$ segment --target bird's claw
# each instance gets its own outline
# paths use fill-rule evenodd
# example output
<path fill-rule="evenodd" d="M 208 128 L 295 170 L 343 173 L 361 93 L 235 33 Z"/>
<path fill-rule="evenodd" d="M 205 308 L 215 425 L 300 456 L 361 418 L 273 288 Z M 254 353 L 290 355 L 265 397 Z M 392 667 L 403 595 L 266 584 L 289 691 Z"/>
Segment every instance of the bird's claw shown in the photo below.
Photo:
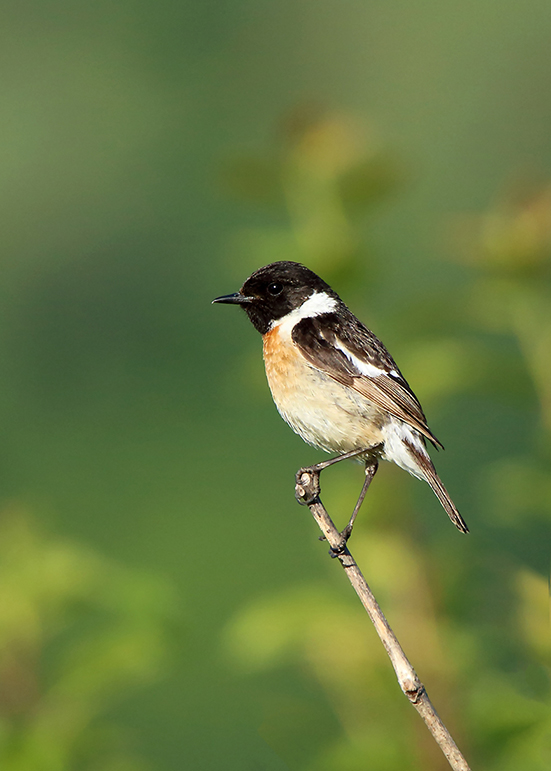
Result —
<path fill-rule="evenodd" d="M 316 502 L 319 498 L 320 489 L 319 472 L 315 467 L 306 467 L 300 469 L 296 474 L 295 496 L 298 503 L 302 505 L 310 505 Z"/>

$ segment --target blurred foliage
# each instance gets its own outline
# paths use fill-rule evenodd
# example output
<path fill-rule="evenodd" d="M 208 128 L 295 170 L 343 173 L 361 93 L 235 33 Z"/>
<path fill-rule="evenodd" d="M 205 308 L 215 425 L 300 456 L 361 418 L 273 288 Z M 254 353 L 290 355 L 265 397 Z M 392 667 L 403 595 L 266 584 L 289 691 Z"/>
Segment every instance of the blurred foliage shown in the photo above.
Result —
<path fill-rule="evenodd" d="M 428 336 L 414 339 L 404 357 L 404 371 L 426 403 L 491 389 L 493 399 L 509 398 L 511 374 L 524 370 L 537 395 L 539 416 L 530 445 L 518 446 L 519 455 L 482 465 L 480 492 L 485 523 L 467 517 L 473 531 L 467 543 L 450 540 L 439 555 L 424 544 L 426 532 L 401 521 L 399 507 L 411 508 L 402 478 L 391 492 L 377 489 L 387 482 L 378 478 L 369 493 L 370 524 L 355 531 L 351 547 L 437 706 L 474 768 L 543 771 L 551 766 L 551 715 L 548 575 L 538 573 L 538 565 L 507 548 L 498 531 L 525 538 L 544 537 L 548 557 L 551 532 L 551 190 L 545 188 L 520 203 L 502 202 L 485 215 L 464 219 L 461 231 L 464 249 L 459 256 L 468 267 L 468 280 L 457 301 L 441 311 L 440 326 Z M 304 722 L 313 705 L 288 702 L 269 714 L 261 733 L 293 769 L 335 771 L 411 769 L 443 769 L 448 765 L 397 688 L 385 653 L 354 599 L 335 592 L 334 569 L 323 580 L 287 589 L 271 598 L 262 597 L 238 613 L 227 627 L 224 647 L 249 675 L 291 665 L 307 668 L 307 676 L 317 682 L 340 729 L 321 733 L 310 730 L 310 753 L 302 759 L 297 749 L 295 720 Z M 368 209 L 395 181 L 389 167 L 381 177 L 381 162 L 365 163 L 376 152 L 343 115 L 325 116 L 294 129 L 276 168 L 253 167 L 257 187 L 266 190 L 283 178 L 289 219 L 286 254 L 346 285 L 345 275 L 361 277 L 360 234 L 348 209 L 348 191 L 341 175 L 364 175 L 359 188 L 370 192 L 355 199 L 355 214 Z M 282 236 L 267 234 L 254 242 L 258 266 L 275 257 Z M 347 496 L 332 493 L 331 506 L 345 511 L 352 505 Z M 482 582 L 487 602 L 505 606 L 497 613 L 479 606 Z M 243 166 L 236 168 L 236 186 L 243 190 Z M 497 338 L 511 341 L 504 360 Z M 398 512 L 382 519 L 380 507 Z M 321 248 L 308 233 L 320 238 Z"/>
<path fill-rule="evenodd" d="M 257 267 L 260 254 L 266 263 L 280 259 L 283 253 L 287 259 L 304 262 L 320 273 L 349 280 L 356 275 L 364 248 L 354 224 L 356 218 L 372 208 L 394 190 L 404 175 L 396 158 L 388 152 L 373 132 L 346 113 L 328 113 L 320 105 L 304 104 L 289 113 L 280 128 L 276 150 L 265 158 L 252 155 L 245 156 L 228 163 L 222 178 L 228 190 L 248 203 L 285 207 L 289 223 L 274 231 L 259 228 L 238 233 L 234 239 L 234 249 L 238 259 L 233 261 L 246 269 Z"/>
<path fill-rule="evenodd" d="M 7 771 L 67 771 L 74 769 L 93 771 L 139 771 L 146 766 L 130 751 L 120 729 L 104 720 L 114 703 L 126 698 L 138 687 L 152 683 L 166 672 L 170 647 L 169 630 L 174 612 L 174 599 L 169 587 L 157 578 L 127 569 L 78 544 L 63 539 L 46 536 L 29 516 L 17 509 L 3 511 L 0 521 L 0 766 Z"/>
<path fill-rule="evenodd" d="M 252 270 L 274 259 L 301 259 L 335 285 L 350 306 L 387 344 L 424 405 L 431 427 L 447 447 L 436 459 L 439 472 L 472 529 L 463 539 L 448 522 L 429 488 L 383 463 L 358 523 L 352 544 L 379 599 L 473 768 L 549 769 L 548 571 L 549 567 L 549 238 L 551 5 L 547 0 L 499 0 L 396 2 L 129 0 L 76 3 L 72 0 L 5 1 L 0 28 L 0 204 L 3 218 L 0 260 L 0 472 L 0 573 L 12 575 L 0 609 L 0 720 L 1 771 L 44 767 L 75 771 L 125 769 L 267 771 L 347 766 L 373 769 L 444 768 L 440 755 L 404 698 L 360 608 L 292 492 L 295 468 L 320 458 L 278 419 L 266 388 L 258 337 L 240 313 L 209 305 L 212 297 L 235 290 Z M 361 467 L 352 464 L 327 472 L 322 489 L 327 508 L 344 524 L 361 483 Z M 185 603 L 186 635 L 170 635 L 171 615 L 182 616 L 170 591 L 149 577 L 167 574 Z M 540 186 L 510 185 L 536 168 Z M 343 682 L 323 666 L 326 660 L 343 671 Z M 34 521 L 13 509 L 12 500 L 35 515 Z"/>
<path fill-rule="evenodd" d="M 477 268 L 477 276 L 474 282 L 469 309 L 475 322 L 483 329 L 493 333 L 509 334 L 515 338 L 523 355 L 526 366 L 538 396 L 543 426 L 548 436 L 551 431 L 551 184 L 526 195 L 520 200 L 511 200 L 512 196 L 497 205 L 493 211 L 475 221 L 473 230 L 475 238 L 466 256 Z"/>

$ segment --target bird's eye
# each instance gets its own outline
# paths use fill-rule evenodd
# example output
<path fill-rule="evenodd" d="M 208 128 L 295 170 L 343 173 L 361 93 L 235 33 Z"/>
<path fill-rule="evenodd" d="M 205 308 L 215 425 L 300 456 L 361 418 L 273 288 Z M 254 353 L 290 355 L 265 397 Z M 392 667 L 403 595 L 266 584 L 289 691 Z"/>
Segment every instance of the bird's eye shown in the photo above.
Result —
<path fill-rule="evenodd" d="M 276 296 L 280 294 L 281 293 L 283 289 L 283 285 L 282 284 L 278 282 L 274 282 L 269 285 L 267 289 L 268 289 L 268 293 L 272 295 L 272 296 Z"/>

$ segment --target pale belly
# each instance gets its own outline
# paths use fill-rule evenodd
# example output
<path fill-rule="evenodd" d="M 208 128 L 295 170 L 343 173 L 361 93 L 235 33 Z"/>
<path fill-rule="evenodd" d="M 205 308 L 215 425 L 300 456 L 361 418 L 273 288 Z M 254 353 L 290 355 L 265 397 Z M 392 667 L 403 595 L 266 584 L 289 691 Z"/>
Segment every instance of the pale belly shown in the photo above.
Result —
<path fill-rule="evenodd" d="M 264 357 L 267 379 L 277 409 L 290 427 L 308 443 L 330 452 L 342 453 L 364 448 L 368 449 L 382 443 L 383 436 L 380 430 L 387 417 L 363 396 L 335 381 L 324 373 L 311 367 L 296 350 L 292 341 L 282 341 L 277 328 L 264 336 Z"/>

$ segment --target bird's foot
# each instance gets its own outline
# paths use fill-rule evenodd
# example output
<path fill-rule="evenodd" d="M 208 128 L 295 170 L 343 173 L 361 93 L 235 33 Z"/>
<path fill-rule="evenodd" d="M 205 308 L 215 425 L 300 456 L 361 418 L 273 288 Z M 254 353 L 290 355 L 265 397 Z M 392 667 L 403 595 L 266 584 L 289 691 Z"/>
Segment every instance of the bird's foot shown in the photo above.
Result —
<path fill-rule="evenodd" d="M 329 548 L 329 556 L 334 559 L 340 556 L 346 551 L 348 539 L 349 539 L 352 532 L 352 528 L 349 523 L 340 533 L 340 541 L 337 546 Z M 321 541 L 326 541 L 326 536 L 322 535 L 317 538 Z"/>
<path fill-rule="evenodd" d="M 295 496 L 298 503 L 302 505 L 311 505 L 319 500 L 320 488 L 320 478 L 319 480 L 320 470 L 315 466 L 301 468 L 296 474 Z"/>
<path fill-rule="evenodd" d="M 347 543 L 353 529 L 347 527 L 340 532 L 340 542 L 334 546 L 329 549 L 329 556 L 333 559 L 340 557 L 347 549 Z"/>

